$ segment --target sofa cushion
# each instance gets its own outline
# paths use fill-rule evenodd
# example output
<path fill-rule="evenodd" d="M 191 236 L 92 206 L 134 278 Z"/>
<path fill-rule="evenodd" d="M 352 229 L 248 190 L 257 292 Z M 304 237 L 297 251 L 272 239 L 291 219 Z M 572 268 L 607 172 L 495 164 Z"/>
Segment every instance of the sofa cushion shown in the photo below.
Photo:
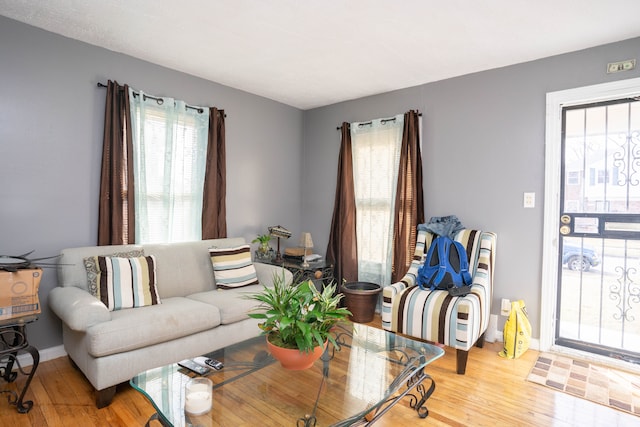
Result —
<path fill-rule="evenodd" d="M 253 285 L 240 288 L 224 290 L 215 290 L 193 294 L 188 296 L 187 298 L 203 302 L 215 307 L 219 310 L 221 318 L 221 324 L 231 324 L 248 318 L 247 313 L 259 306 L 259 302 L 245 298 L 250 294 L 261 292 L 263 289 L 263 285 Z"/>
<path fill-rule="evenodd" d="M 83 257 L 83 261 L 87 274 L 88 291 L 94 296 L 98 297 L 98 279 L 100 272 L 98 265 L 98 256 Z M 141 257 L 145 255 L 143 250 L 133 250 L 129 251 L 113 253 L 105 256 L 116 257 Z"/>
<path fill-rule="evenodd" d="M 155 259 L 153 255 L 144 257 L 119 257 L 97 256 L 98 272 L 97 276 L 98 288 L 98 297 L 107 307 L 111 311 L 129 308 L 160 304 L 160 300 L 156 287 L 156 278 Z"/>
<path fill-rule="evenodd" d="M 220 325 L 220 313 L 218 309 L 194 300 L 181 297 L 164 298 L 162 304 L 158 305 L 115 311 L 111 314 L 113 320 L 97 324 L 87 329 L 88 345 L 88 352 L 94 357 L 100 357 L 146 347 L 179 338 L 216 327 Z"/>
<path fill-rule="evenodd" d="M 229 248 L 210 248 L 209 251 L 214 272 L 214 277 L 216 285 L 219 289 L 229 289 L 258 284 L 258 281 L 255 268 L 252 262 L 250 249 L 250 245 L 241 245 L 241 246 Z"/>

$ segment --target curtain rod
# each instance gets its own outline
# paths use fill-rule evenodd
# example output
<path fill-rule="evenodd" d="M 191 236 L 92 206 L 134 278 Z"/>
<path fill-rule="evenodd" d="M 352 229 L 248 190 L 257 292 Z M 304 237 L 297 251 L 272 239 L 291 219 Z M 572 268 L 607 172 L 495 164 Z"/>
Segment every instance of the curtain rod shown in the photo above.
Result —
<path fill-rule="evenodd" d="M 387 122 L 388 121 L 395 121 L 396 119 L 394 116 L 393 118 L 381 119 L 381 121 L 383 124 Z M 367 121 L 369 122 L 364 122 L 359 124 L 359 126 L 371 125 L 372 123 L 372 121 Z M 337 130 L 341 130 L 341 126 L 339 126 L 335 129 Z M 418 113 L 418 117 L 422 117 L 422 113 Z"/>
<path fill-rule="evenodd" d="M 146 94 L 145 93 L 145 98 L 149 98 L 155 100 L 160 106 L 165 101 L 161 98 L 156 97 Z M 186 108 L 192 109 L 197 111 L 199 113 L 203 113 L 204 111 L 202 107 L 196 107 L 185 104 Z M 98 87 L 103 88 L 107 88 L 107 85 L 104 84 L 98 81 L 97 86 Z M 133 91 L 133 93 L 134 97 L 139 96 L 139 92 Z M 226 117 L 226 113 L 225 112 L 224 117 Z"/>

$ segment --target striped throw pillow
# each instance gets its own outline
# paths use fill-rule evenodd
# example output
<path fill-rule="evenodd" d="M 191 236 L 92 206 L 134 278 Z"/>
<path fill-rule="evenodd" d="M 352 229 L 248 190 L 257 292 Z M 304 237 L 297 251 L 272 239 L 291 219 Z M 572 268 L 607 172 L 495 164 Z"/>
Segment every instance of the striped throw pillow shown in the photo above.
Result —
<path fill-rule="evenodd" d="M 121 257 L 97 256 L 97 263 L 99 272 L 97 278 L 99 299 L 106 305 L 109 311 L 160 304 L 160 300 L 156 286 L 156 261 L 154 255 L 140 257 Z"/>
<path fill-rule="evenodd" d="M 213 267 L 216 286 L 221 289 L 229 289 L 242 287 L 259 283 L 257 277 L 255 268 L 252 262 L 250 248 L 249 244 L 231 248 L 210 248 L 209 251 Z"/>
<path fill-rule="evenodd" d="M 92 295 L 98 297 L 98 276 L 100 272 L 98 265 L 98 256 L 91 256 L 83 259 L 83 263 L 84 263 L 87 274 L 87 281 L 89 290 Z M 140 257 L 144 256 L 144 250 L 134 250 L 126 252 L 121 252 L 109 254 L 103 256 L 116 257 Z"/>

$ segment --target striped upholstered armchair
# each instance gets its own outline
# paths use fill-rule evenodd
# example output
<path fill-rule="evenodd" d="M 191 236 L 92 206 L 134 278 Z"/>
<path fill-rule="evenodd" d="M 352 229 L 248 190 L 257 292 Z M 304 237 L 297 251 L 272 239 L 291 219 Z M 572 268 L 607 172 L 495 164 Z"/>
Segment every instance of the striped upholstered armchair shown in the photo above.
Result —
<path fill-rule="evenodd" d="M 418 229 L 417 243 L 413 260 L 408 271 L 401 281 L 384 288 L 383 293 L 382 324 L 384 329 L 452 347 L 456 349 L 457 357 L 457 374 L 465 374 L 468 352 L 474 344 L 481 348 L 484 343 L 484 334 L 488 326 L 492 299 L 496 234 L 482 231 L 465 229 L 456 233 L 454 240 L 460 241 L 466 249 L 469 261 L 469 270 L 473 279 L 471 293 L 465 296 L 453 297 L 446 291 L 422 290 L 416 283 L 416 278 L 419 267 L 424 263 L 426 253 L 434 237 L 422 224 Z"/>

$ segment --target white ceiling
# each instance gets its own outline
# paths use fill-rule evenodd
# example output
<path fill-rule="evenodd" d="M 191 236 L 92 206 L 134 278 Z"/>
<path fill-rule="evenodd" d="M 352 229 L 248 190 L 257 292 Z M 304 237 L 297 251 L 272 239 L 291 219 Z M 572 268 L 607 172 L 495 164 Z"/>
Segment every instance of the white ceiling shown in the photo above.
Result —
<path fill-rule="evenodd" d="M 514 64 L 612 42 L 640 36 L 640 1 L 632 0 L 257 0 L 0 0 L 0 14 L 56 33 L 275 100 L 302 109 L 307 109 L 493 68 Z"/>

